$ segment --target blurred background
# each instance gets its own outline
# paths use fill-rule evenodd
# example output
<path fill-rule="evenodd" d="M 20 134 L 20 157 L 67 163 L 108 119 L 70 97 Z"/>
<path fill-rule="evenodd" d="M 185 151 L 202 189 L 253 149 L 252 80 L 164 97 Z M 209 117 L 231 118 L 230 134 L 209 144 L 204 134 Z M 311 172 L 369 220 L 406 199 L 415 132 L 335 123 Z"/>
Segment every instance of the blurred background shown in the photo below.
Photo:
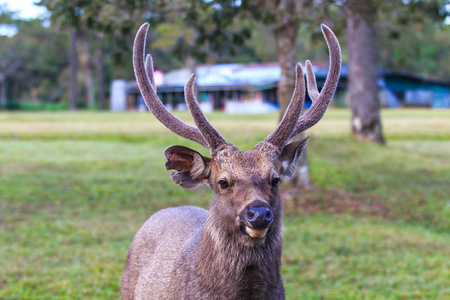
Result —
<path fill-rule="evenodd" d="M 171 133 L 148 113 L 135 81 L 131 59 L 134 35 L 141 24 L 150 23 L 146 49 L 153 57 L 159 97 L 166 107 L 185 122 L 192 123 L 184 101 L 183 88 L 189 75 L 196 72 L 199 103 L 215 127 L 242 150 L 249 150 L 272 131 L 288 105 L 294 88 L 295 63 L 311 59 L 319 88 L 324 85 L 329 66 L 327 46 L 320 25 L 325 24 L 334 31 L 341 44 L 343 61 L 340 80 L 334 100 L 322 120 L 307 132 L 313 135 L 293 179 L 283 183 L 285 212 L 285 235 L 282 271 L 288 299 L 450 299 L 450 5 L 448 0 L 288 0 L 220 1 L 208 0 L 112 1 L 12 0 L 0 2 L 0 277 L 0 299 L 80 298 L 107 299 L 119 297 L 119 279 L 124 268 L 127 250 L 136 231 L 152 213 L 167 206 L 192 205 L 207 207 L 211 192 L 205 186 L 194 191 L 184 190 L 173 183 L 164 167 L 163 150 L 171 144 L 183 144 L 209 155 L 204 149 Z M 305 110 L 312 104 L 307 95 Z"/>

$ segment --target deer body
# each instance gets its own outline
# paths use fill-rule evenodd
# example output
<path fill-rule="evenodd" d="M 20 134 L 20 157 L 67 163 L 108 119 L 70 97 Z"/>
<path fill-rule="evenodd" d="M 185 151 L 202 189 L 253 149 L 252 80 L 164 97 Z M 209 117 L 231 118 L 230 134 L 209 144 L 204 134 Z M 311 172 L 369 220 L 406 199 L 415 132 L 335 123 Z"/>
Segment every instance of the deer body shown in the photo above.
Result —
<path fill-rule="evenodd" d="M 232 155 L 214 158 L 216 163 L 210 167 L 226 172 L 233 170 L 233 190 L 215 188 L 215 196 L 212 200 L 210 211 L 195 207 L 185 207 L 169 208 L 156 213 L 148 220 L 137 234 L 130 248 L 130 256 L 121 286 L 135 286 L 134 299 L 283 299 L 284 292 L 280 272 L 282 245 L 281 221 L 281 201 L 277 190 L 267 182 L 258 183 L 258 178 L 254 174 L 256 170 L 269 174 L 273 165 L 264 155 L 264 149 L 258 149 L 246 153 L 236 150 L 233 146 L 229 146 Z M 256 199 L 265 199 L 271 206 L 274 218 L 270 228 L 264 237 L 256 239 L 242 233 L 234 211 L 244 207 Z M 233 193 L 234 205 L 236 209 L 229 209 L 229 193 Z M 134 278 L 125 284 L 125 278 Z M 219 181 L 213 177 L 210 182 Z M 169 155 L 170 164 L 174 163 Z"/>
<path fill-rule="evenodd" d="M 283 119 L 273 133 L 249 151 L 241 151 L 234 145 L 226 142 L 207 120 L 199 108 L 193 90 L 195 77 L 191 77 L 185 87 L 186 101 L 198 128 L 187 125 L 169 113 L 157 98 L 151 57 L 148 55 L 144 65 L 144 45 L 148 24 L 144 24 L 136 35 L 134 50 L 134 63 L 137 80 L 147 106 L 160 121 L 175 133 L 199 143 L 211 150 L 211 157 L 205 157 L 196 151 L 183 146 L 174 145 L 165 150 L 166 168 L 176 170 L 171 175 L 171 180 L 185 188 L 194 188 L 206 183 L 212 190 L 213 197 L 209 211 L 191 206 L 164 209 L 152 215 L 137 233 L 129 249 L 126 268 L 121 281 L 122 299 L 284 299 L 284 289 L 281 276 L 282 230 L 282 205 L 278 187 L 281 177 L 290 177 L 309 136 L 301 141 L 286 144 L 290 138 L 315 124 L 321 118 L 334 94 L 339 76 L 340 64 L 340 49 L 336 38 L 329 28 L 322 26 L 330 51 L 330 74 L 321 93 L 318 92 L 311 64 L 306 62 L 309 95 L 314 102 L 312 108 L 301 117 L 305 94 L 305 86 L 302 67 L 297 63 L 296 89 Z"/>
<path fill-rule="evenodd" d="M 207 228 L 208 211 L 194 207 L 178 207 L 162 210 L 151 217 L 137 234 L 130 249 L 140 251 L 138 261 L 129 263 L 138 263 L 139 267 L 127 267 L 124 278 L 134 278 L 136 282 L 126 282 L 126 286 L 136 286 L 134 291 L 126 291 L 122 289 L 123 299 L 284 299 L 280 295 L 284 295 L 284 291 L 279 270 L 281 255 L 281 248 L 276 250 L 279 254 L 275 261 L 266 261 L 264 258 L 273 256 L 273 251 L 269 255 L 267 247 L 263 247 L 249 251 L 249 247 L 243 247 L 232 240 L 221 240 L 219 245 L 208 231 L 214 228 Z M 267 280 L 262 274 L 273 276 L 273 281 Z M 275 277 L 273 269 L 278 270 Z M 173 218 L 177 221 L 166 221 Z M 124 297 L 127 292 L 130 298 Z M 180 215 L 187 216 L 180 219 Z M 252 267 L 258 264 L 258 268 Z"/>

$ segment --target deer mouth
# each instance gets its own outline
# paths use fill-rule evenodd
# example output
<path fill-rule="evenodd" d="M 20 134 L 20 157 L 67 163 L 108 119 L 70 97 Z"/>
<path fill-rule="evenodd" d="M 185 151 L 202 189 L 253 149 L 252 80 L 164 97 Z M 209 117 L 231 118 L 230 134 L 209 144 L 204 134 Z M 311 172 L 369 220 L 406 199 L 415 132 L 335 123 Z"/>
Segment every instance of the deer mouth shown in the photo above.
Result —
<path fill-rule="evenodd" d="M 247 234 L 253 238 L 261 238 L 265 236 L 268 230 L 268 228 L 251 228 L 247 226 L 245 226 L 245 230 Z"/>
<path fill-rule="evenodd" d="M 252 228 L 246 225 L 241 223 L 239 227 L 241 233 L 248 235 L 253 238 L 263 238 L 266 234 L 268 230 L 268 228 Z"/>

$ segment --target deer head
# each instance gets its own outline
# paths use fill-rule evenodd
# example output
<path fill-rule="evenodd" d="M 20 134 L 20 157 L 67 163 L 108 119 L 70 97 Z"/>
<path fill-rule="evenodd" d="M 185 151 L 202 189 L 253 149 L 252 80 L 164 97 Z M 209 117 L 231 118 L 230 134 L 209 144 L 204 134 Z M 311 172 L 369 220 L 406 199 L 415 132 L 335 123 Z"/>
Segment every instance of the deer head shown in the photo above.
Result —
<path fill-rule="evenodd" d="M 276 129 L 263 141 L 259 143 L 250 151 L 241 151 L 234 145 L 226 141 L 204 116 L 195 98 L 194 88 L 195 76 L 189 78 L 185 87 L 185 96 L 187 104 L 197 127 L 190 126 L 174 116 L 166 109 L 157 96 L 153 73 L 152 57 L 148 54 L 144 62 L 146 36 L 149 25 L 146 23 L 141 26 L 135 38 L 133 57 L 134 68 L 137 81 L 146 105 L 159 121 L 179 136 L 196 142 L 210 150 L 211 157 L 204 157 L 198 152 L 186 147 L 177 145 L 171 146 L 164 151 L 167 169 L 175 170 L 171 175 L 172 180 L 184 188 L 195 188 L 203 184 L 209 185 L 213 191 L 214 195 L 206 228 L 211 231 L 211 236 L 215 236 L 219 232 L 227 236 L 234 236 L 240 243 L 251 245 L 263 243 L 271 231 L 278 232 L 281 227 L 281 202 L 278 191 L 278 185 L 282 178 L 290 178 L 296 166 L 298 158 L 305 147 L 309 136 L 300 141 L 287 144 L 290 139 L 317 123 L 322 117 L 333 97 L 339 78 L 341 62 L 341 53 L 339 43 L 333 32 L 327 26 L 321 25 L 330 53 L 330 69 L 323 89 L 319 94 L 311 63 L 306 60 L 306 73 L 308 93 L 313 103 L 311 107 L 305 114 L 301 115 L 306 90 L 302 65 L 296 64 L 296 86 L 289 107 Z"/>

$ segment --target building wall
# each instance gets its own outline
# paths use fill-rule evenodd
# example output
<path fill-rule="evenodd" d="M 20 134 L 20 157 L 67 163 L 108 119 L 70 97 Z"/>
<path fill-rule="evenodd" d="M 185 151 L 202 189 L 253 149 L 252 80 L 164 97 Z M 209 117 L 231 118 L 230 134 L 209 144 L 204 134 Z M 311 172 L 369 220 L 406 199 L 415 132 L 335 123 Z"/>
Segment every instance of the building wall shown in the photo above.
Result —
<path fill-rule="evenodd" d="M 428 81 L 412 77 L 390 75 L 379 78 L 379 97 L 382 107 L 397 108 L 395 107 L 411 106 L 440 108 L 450 108 L 450 85 Z M 265 112 L 272 111 L 278 107 L 276 99 L 277 88 L 272 85 L 261 86 L 235 87 L 226 86 L 208 87 L 210 90 L 203 89 L 199 94 L 200 105 L 207 111 L 246 112 Z M 142 110 L 146 109 L 136 85 L 127 88 L 130 84 L 122 80 L 114 80 L 111 87 L 111 110 L 115 111 L 132 110 Z M 187 108 L 185 103 L 183 87 L 163 87 L 158 90 L 158 96 L 168 109 L 183 110 Z M 344 75 L 340 80 L 336 93 L 331 105 L 337 107 L 349 107 L 349 100 L 347 89 L 347 79 Z M 308 95 L 305 102 L 306 109 L 311 105 Z M 324 83 L 318 80 L 319 87 Z"/>

